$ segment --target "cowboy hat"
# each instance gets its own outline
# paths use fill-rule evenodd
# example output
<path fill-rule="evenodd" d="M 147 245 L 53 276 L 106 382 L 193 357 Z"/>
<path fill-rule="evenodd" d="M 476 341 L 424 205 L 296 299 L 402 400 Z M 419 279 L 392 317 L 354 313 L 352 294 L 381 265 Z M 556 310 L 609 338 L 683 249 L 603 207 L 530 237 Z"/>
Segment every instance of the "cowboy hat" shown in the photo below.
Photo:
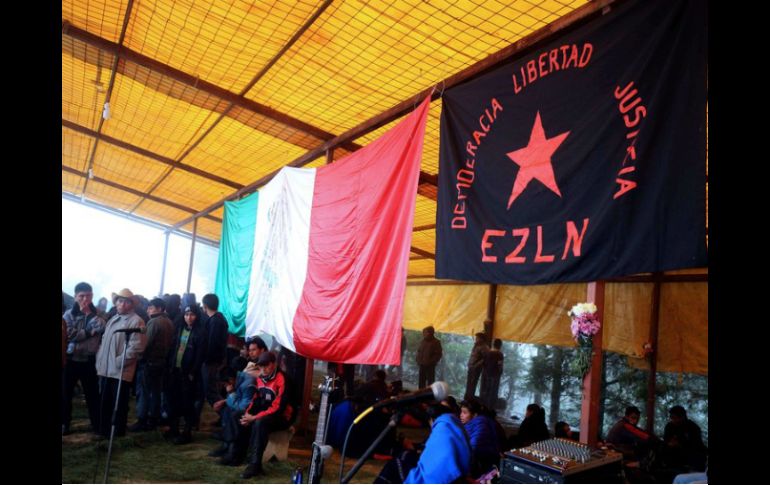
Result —
<path fill-rule="evenodd" d="M 123 288 L 117 293 L 112 292 L 112 301 L 116 306 L 116 299 L 121 298 L 129 299 L 133 302 L 134 306 L 138 306 L 139 302 L 138 298 L 127 288 Z"/>

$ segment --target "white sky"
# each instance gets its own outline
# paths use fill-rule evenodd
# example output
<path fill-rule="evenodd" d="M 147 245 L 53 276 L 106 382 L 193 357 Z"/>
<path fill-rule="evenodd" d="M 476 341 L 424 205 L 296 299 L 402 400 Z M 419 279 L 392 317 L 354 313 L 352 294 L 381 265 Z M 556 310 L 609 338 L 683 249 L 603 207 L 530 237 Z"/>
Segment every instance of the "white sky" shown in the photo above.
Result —
<path fill-rule="evenodd" d="M 149 299 L 159 294 L 164 243 L 164 233 L 159 229 L 71 201 L 62 198 L 62 290 L 72 295 L 76 284 L 84 280 L 94 287 L 94 304 L 103 296 L 110 299 L 111 293 L 126 288 Z M 172 235 L 169 242 L 167 267 L 163 293 L 183 294 L 186 289 L 191 240 L 180 236 Z M 218 249 L 205 244 L 197 243 L 195 253 L 191 289 L 196 294 L 198 302 L 205 293 L 214 292 L 218 254 Z"/>

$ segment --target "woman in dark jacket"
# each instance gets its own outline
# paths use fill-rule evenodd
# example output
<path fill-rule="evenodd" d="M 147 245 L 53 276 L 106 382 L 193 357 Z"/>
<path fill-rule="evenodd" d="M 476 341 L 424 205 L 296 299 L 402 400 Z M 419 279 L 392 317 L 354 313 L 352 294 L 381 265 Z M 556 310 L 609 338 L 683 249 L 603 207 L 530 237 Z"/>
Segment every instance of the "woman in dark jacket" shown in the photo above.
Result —
<path fill-rule="evenodd" d="M 199 414 L 195 408 L 195 402 L 199 397 L 201 367 L 206 350 L 206 339 L 205 330 L 201 321 L 200 309 L 196 306 L 187 306 L 184 311 L 184 317 L 185 325 L 177 328 L 175 342 L 169 355 L 171 413 L 169 430 L 163 435 L 167 438 L 174 438 L 174 444 L 185 444 L 191 441 L 191 432 L 193 427 L 197 426 Z M 179 429 L 179 419 L 182 415 L 185 420 L 184 430 L 180 436 Z"/>
<path fill-rule="evenodd" d="M 508 448 L 519 448 L 527 446 L 535 442 L 546 440 L 550 438 L 549 431 L 545 421 L 545 412 L 543 407 L 533 403 L 527 406 L 525 417 L 520 426 L 517 434 L 510 437 Z"/>

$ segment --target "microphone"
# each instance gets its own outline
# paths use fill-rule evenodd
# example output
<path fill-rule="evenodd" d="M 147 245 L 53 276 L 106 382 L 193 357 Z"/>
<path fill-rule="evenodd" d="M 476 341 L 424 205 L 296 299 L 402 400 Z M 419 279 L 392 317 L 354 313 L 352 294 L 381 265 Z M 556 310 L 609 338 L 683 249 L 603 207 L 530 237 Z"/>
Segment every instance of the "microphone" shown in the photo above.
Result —
<path fill-rule="evenodd" d="M 428 399 L 434 399 L 440 401 L 446 398 L 449 394 L 449 387 L 447 383 L 442 381 L 437 381 L 430 386 L 410 393 L 380 401 L 371 406 L 354 419 L 353 424 L 357 424 L 367 415 L 375 409 L 390 406 L 394 406 L 407 405 L 419 400 Z"/>
<path fill-rule="evenodd" d="M 135 327 L 133 328 L 127 328 L 115 330 L 114 334 L 115 333 L 124 333 L 128 334 L 137 333 L 145 333 L 146 331 L 146 327 Z"/>
<path fill-rule="evenodd" d="M 375 403 L 372 407 L 374 409 L 390 406 L 395 406 L 408 405 L 416 401 L 425 400 L 435 400 L 440 401 L 446 398 L 449 394 L 449 387 L 447 383 L 442 381 L 436 381 L 428 387 L 409 393 L 389 398 Z"/>

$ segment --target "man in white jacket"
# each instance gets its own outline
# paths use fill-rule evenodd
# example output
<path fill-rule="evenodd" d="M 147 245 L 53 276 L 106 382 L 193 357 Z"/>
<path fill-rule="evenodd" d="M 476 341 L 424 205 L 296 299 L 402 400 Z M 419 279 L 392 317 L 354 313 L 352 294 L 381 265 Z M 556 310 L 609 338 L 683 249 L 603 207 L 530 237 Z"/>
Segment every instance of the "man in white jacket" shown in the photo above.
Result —
<path fill-rule="evenodd" d="M 137 302 L 135 296 L 129 289 L 125 288 L 112 295 L 118 313 L 107 322 L 102 341 L 96 356 L 96 370 L 100 380 L 101 406 L 98 433 L 109 439 L 111 422 L 116 397 L 118 401 L 115 436 L 125 436 L 128 411 L 128 402 L 131 384 L 134 379 L 137 361 L 146 346 L 146 337 L 144 333 L 145 323 L 134 311 Z M 128 333 L 124 330 L 141 328 L 141 332 Z M 128 337 L 128 346 L 124 345 Z M 120 387 L 120 393 L 118 397 L 118 387 Z M 123 362 L 125 350 L 125 362 Z"/>

